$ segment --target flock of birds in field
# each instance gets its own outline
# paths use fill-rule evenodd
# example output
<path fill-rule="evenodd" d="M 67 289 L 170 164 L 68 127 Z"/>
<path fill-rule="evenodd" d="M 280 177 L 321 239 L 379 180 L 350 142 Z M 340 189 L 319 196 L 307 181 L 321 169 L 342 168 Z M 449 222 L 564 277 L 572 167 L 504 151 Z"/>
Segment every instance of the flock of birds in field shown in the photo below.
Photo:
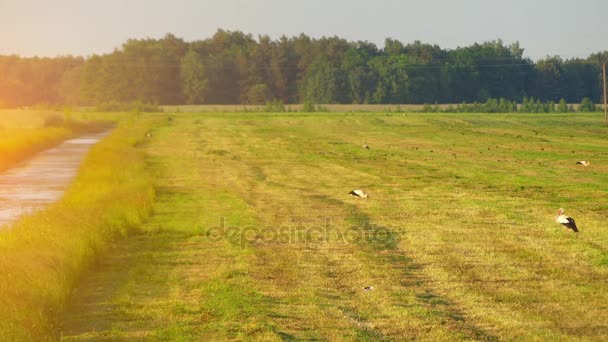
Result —
<path fill-rule="evenodd" d="M 575 221 L 573 218 L 564 214 L 564 209 L 560 208 L 556 214 L 555 221 L 560 224 L 564 227 L 571 230 L 576 233 L 580 232 L 579 231 Z M 357 198 L 366 199 L 369 197 L 367 193 L 360 189 L 355 189 L 348 193 L 349 195 Z M 576 165 L 581 165 L 587 168 L 590 164 L 590 161 L 582 160 L 576 163 Z M 370 146 L 366 143 L 361 146 L 366 149 L 370 149 Z M 365 291 L 373 290 L 373 287 L 369 288 L 364 288 Z"/>

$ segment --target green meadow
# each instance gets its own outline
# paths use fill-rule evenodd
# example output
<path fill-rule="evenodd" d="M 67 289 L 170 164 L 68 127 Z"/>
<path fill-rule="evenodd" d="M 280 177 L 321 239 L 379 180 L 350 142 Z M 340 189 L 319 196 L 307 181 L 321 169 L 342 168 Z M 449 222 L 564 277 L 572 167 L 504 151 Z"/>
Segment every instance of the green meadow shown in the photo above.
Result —
<path fill-rule="evenodd" d="M 0 232 L 0 333 L 10 340 L 119 341 L 282 340 L 608 340 L 608 229 L 608 131 L 600 114 L 210 113 L 126 115 L 111 135 L 91 150 L 74 183 L 60 202 L 41 213 L 19 220 L 9 232 Z M 559 207 L 575 218 L 581 233 L 568 232 L 553 220 Z M 369 199 L 356 199 L 347 194 L 357 188 L 367 191 Z M 591 166 L 576 165 L 577 160 L 590 160 Z"/>

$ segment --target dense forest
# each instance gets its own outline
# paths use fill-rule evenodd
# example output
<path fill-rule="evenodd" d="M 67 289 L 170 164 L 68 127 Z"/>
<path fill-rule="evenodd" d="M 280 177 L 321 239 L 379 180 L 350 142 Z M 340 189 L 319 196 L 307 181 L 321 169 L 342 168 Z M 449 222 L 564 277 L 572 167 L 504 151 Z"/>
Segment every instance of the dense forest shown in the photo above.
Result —
<path fill-rule="evenodd" d="M 38 104 L 91 105 L 118 102 L 137 102 L 163 104 L 258 104 L 273 100 L 294 103 L 308 102 L 325 104 L 336 103 L 402 104 L 483 102 L 491 98 L 522 102 L 524 98 L 531 97 L 545 101 L 579 102 L 586 97 L 597 103 L 601 100 L 601 79 L 600 54 L 594 54 L 585 59 L 562 59 L 556 56 L 534 61 L 523 56 L 524 49 L 517 43 L 506 45 L 501 40 L 452 49 L 446 49 L 417 41 L 407 44 L 387 38 L 383 49 L 370 42 L 353 42 L 337 37 L 312 38 L 302 34 L 296 37 L 284 37 L 274 40 L 266 36 L 254 37 L 245 33 L 219 30 L 209 39 L 187 42 L 170 34 L 161 39 L 130 39 L 112 53 L 87 57 L 25 58 L 17 56 L 0 56 L 0 107 L 24 106 Z"/>

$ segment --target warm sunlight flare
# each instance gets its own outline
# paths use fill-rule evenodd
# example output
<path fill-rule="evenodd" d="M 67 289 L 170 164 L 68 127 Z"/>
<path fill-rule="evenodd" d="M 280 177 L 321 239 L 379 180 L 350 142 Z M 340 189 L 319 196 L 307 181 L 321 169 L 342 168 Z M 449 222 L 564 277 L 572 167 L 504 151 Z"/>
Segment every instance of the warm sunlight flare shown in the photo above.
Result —
<path fill-rule="evenodd" d="M 608 0 L 513 0 L 508 3 L 483 0 L 456 1 L 332 0 L 185 0 L 177 2 L 139 0 L 41 1 L 1 0 L 0 13 L 0 341 L 608 341 L 608 101 L 606 17 Z"/>

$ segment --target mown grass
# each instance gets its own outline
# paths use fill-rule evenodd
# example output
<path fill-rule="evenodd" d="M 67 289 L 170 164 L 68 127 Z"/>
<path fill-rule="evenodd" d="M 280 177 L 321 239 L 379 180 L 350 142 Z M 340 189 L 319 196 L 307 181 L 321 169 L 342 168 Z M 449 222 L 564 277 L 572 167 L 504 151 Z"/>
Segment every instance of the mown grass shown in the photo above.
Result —
<path fill-rule="evenodd" d="M 1 110 L 0 115 L 0 172 L 24 160 L 36 153 L 49 148 L 69 138 L 89 132 L 106 130 L 110 128 L 117 116 L 102 115 L 98 113 L 84 114 L 67 114 L 45 111 L 15 110 Z"/>
<path fill-rule="evenodd" d="M 608 277 L 608 238 L 605 200 L 608 189 L 608 135 L 599 115 L 537 115 L 515 114 L 486 115 L 288 114 L 223 114 L 176 115 L 154 130 L 150 139 L 140 146 L 148 155 L 147 168 L 155 177 L 157 197 L 151 218 L 141 227 L 145 233 L 119 242 L 100 262 L 100 267 L 84 278 L 65 317 L 63 334 L 66 340 L 404 340 L 605 340 L 608 336 L 608 295 L 605 290 Z M 574 236 L 552 220 L 559 206 L 576 218 L 582 232 Z M 371 198 L 361 202 L 346 195 L 354 188 L 365 188 Z M 587 169 L 574 164 L 580 158 L 592 161 Z M 374 291 L 363 291 L 362 286 L 374 286 Z"/>
<path fill-rule="evenodd" d="M 75 283 L 84 269 L 89 268 L 114 239 L 138 228 L 150 211 L 154 195 L 151 179 L 145 169 L 143 153 L 136 146 L 144 137 L 151 124 L 150 120 L 137 121 L 124 119 L 111 135 L 92 148 L 82 165 L 77 177 L 64 196 L 62 200 L 43 211 L 23 218 L 0 233 L 0 338 L 6 341 L 34 341 L 57 340 L 60 329 L 60 315 Z"/>

